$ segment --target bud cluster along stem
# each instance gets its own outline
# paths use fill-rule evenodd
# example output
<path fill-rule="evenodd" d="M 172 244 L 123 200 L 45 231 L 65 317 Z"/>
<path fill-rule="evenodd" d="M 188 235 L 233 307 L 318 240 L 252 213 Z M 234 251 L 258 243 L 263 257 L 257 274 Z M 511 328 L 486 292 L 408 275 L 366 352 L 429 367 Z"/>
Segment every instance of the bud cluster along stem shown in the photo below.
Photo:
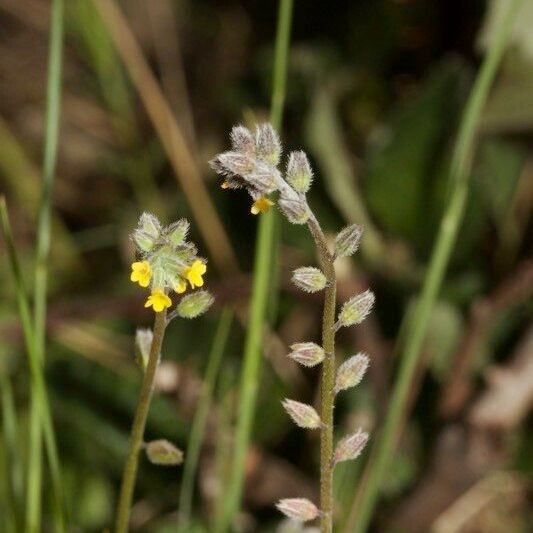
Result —
<path fill-rule="evenodd" d="M 278 135 L 268 123 L 258 126 L 254 135 L 244 126 L 234 127 L 231 134 L 232 150 L 218 155 L 211 162 L 212 168 L 223 177 L 222 189 L 245 188 L 254 201 L 251 210 L 253 214 L 264 213 L 277 201 L 278 206 L 290 223 L 307 225 L 316 245 L 319 267 L 300 267 L 293 272 L 292 281 L 301 290 L 312 293 L 324 291 L 321 346 L 311 342 L 299 342 L 291 346 L 290 358 L 306 367 L 321 366 L 321 404 L 319 413 L 309 405 L 289 399 L 282 401 L 283 407 L 298 427 L 320 430 L 320 509 L 307 499 L 297 498 L 281 500 L 276 507 L 289 518 L 303 522 L 320 518 L 322 533 L 331 533 L 333 526 L 333 470 L 336 463 L 358 457 L 368 440 L 368 435 L 361 430 L 340 440 L 335 451 L 333 442 L 334 404 L 336 393 L 358 385 L 363 377 L 369 362 L 367 355 L 358 354 L 349 359 L 336 370 L 335 359 L 335 336 L 338 329 L 361 323 L 370 312 L 374 303 L 374 295 L 370 290 L 350 298 L 342 307 L 336 321 L 336 300 L 337 286 L 334 262 L 337 257 L 351 256 L 357 251 L 364 228 L 355 224 L 346 227 L 337 236 L 332 251 L 317 219 L 308 204 L 306 195 L 312 185 L 313 173 L 308 158 L 303 151 L 290 152 L 285 171 L 278 169 L 282 150 Z"/>

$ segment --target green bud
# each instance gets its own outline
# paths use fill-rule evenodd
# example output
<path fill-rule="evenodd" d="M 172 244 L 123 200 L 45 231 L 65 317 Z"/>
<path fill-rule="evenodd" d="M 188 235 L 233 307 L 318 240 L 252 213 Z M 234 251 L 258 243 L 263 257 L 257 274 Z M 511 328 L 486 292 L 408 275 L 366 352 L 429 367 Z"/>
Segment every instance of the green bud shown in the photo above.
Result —
<path fill-rule="evenodd" d="M 326 286 L 327 280 L 322 271 L 314 267 L 302 267 L 294 270 L 292 278 L 293 283 L 299 288 L 307 292 L 312 293 L 323 290 Z"/>
<path fill-rule="evenodd" d="M 140 328 L 136 330 L 135 339 L 135 357 L 137 362 L 144 372 L 147 366 L 153 338 L 153 333 L 151 329 L 144 329 Z"/>
<path fill-rule="evenodd" d="M 293 188 L 296 191 L 303 194 L 307 193 L 311 185 L 312 179 L 312 171 L 306 154 L 302 151 L 296 151 L 290 153 L 286 174 L 286 180 Z"/>
<path fill-rule="evenodd" d="M 335 240 L 335 251 L 337 256 L 342 257 L 351 256 L 357 251 L 363 232 L 363 227 L 357 224 L 353 224 L 344 228 L 337 236 Z"/>
<path fill-rule="evenodd" d="M 375 301 L 375 295 L 369 290 L 364 292 L 353 297 L 346 302 L 344 304 L 339 314 L 337 323 L 335 325 L 336 330 L 343 326 L 345 327 L 361 323 L 371 311 Z"/>
<path fill-rule="evenodd" d="M 163 466 L 177 466 L 183 463 L 183 452 L 171 443 L 163 438 L 159 440 L 152 441 L 146 444 L 146 454 L 151 463 Z"/>
<path fill-rule="evenodd" d="M 161 225 L 156 217 L 149 213 L 145 212 L 139 217 L 138 227 L 133 232 L 132 237 L 139 250 L 143 252 L 148 252 L 152 250 L 160 236 L 161 232 Z"/>
<path fill-rule="evenodd" d="M 202 290 L 192 293 L 182 298 L 177 307 L 177 314 L 181 317 L 191 319 L 196 317 L 206 312 L 210 308 L 214 301 L 214 297 L 209 292 Z"/>
<path fill-rule="evenodd" d="M 183 244 L 189 230 L 190 225 L 187 219 L 182 219 L 178 221 L 171 224 L 166 228 L 165 233 L 168 240 L 172 245 L 177 246 Z"/>

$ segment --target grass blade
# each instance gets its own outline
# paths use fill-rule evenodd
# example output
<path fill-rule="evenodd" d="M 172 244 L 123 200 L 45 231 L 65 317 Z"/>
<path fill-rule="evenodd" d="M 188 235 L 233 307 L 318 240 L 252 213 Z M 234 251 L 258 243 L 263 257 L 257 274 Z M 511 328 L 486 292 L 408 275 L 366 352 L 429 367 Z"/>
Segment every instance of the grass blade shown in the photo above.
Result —
<path fill-rule="evenodd" d="M 203 441 L 207 418 L 211 405 L 213 393 L 223 354 L 226 348 L 233 318 L 233 311 L 226 307 L 221 316 L 213 342 L 209 357 L 201 394 L 190 435 L 186 456 L 179 506 L 179 516 L 180 528 L 187 530 L 190 524 L 192 501 L 194 482 L 201 446 Z"/>
<path fill-rule="evenodd" d="M 6 245 L 8 260 L 15 286 L 18 306 L 23 331 L 31 377 L 32 389 L 36 399 L 42 419 L 42 425 L 44 432 L 45 445 L 50 469 L 52 490 L 56 511 L 56 531 L 61 532 L 65 531 L 64 520 L 62 514 L 62 497 L 59 462 L 51 414 L 43 370 L 43 366 L 37 356 L 35 338 L 31 313 L 13 240 L 5 198 L 0 197 L 0 224 Z M 26 531 L 30 532 L 37 530 L 26 527 Z M 37 528 L 41 530 L 38 523 Z"/>
<path fill-rule="evenodd" d="M 232 471 L 228 488 L 225 516 L 219 527 L 220 532 L 229 529 L 233 518 L 240 505 L 244 475 L 245 460 L 251 435 L 256 406 L 260 366 L 262 352 L 261 347 L 263 337 L 270 284 L 270 280 L 273 264 L 275 237 L 275 211 L 271 210 L 260 218 L 255 256 L 252 295 L 249 321 L 244 352 L 244 365 L 241 376 L 239 407 Z M 276 130 L 280 132 L 285 95 L 287 68 L 292 20 L 293 0 L 280 0 L 274 62 L 274 69 L 270 120 Z"/>
<path fill-rule="evenodd" d="M 452 159 L 450 171 L 450 183 L 451 193 L 441 221 L 439 231 L 424 281 L 421 294 L 416 306 L 414 318 L 410 323 L 405 349 L 402 355 L 396 386 L 393 391 L 383 429 L 369 462 L 363 483 L 350 512 L 350 516 L 344 530 L 348 532 L 362 532 L 366 531 L 379 495 L 379 491 L 387 466 L 388 462 L 397 440 L 400 426 L 404 420 L 411 384 L 420 359 L 422 345 L 426 335 L 431 312 L 442 284 L 446 270 L 463 216 L 467 197 L 478 123 L 505 47 L 512 23 L 519 7 L 523 4 L 523 0 L 513 0 L 497 32 L 483 63 L 466 106 L 459 130 Z"/>
<path fill-rule="evenodd" d="M 34 312 L 33 319 L 34 327 L 33 338 L 35 359 L 41 366 L 44 362 L 47 282 L 48 278 L 48 264 L 51 236 L 51 219 L 53 186 L 57 159 L 61 94 L 61 79 L 63 48 L 63 19 L 64 9 L 63 0 L 53 0 L 51 11 L 51 23 L 48 58 L 46 109 L 42 189 L 37 230 L 36 258 L 34 288 Z M 29 531 L 40 530 L 41 512 L 42 456 L 42 405 L 32 383 L 30 415 L 30 439 L 27 479 L 26 526 Z"/>

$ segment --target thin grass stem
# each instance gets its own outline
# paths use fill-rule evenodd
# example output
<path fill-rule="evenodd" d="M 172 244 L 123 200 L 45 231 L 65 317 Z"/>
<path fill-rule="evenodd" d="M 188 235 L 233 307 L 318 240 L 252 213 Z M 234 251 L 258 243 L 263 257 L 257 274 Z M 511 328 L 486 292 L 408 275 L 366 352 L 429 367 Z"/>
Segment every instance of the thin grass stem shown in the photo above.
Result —
<path fill-rule="evenodd" d="M 512 24 L 519 8 L 525 0 L 513 0 L 496 33 L 481 67 L 465 109 L 458 133 L 450 169 L 450 182 L 451 192 L 443 215 L 427 273 L 425 277 L 421 293 L 416 306 L 414 318 L 410 323 L 405 348 L 401 357 L 398 376 L 382 431 L 367 467 L 364 481 L 353 503 L 349 518 L 344 529 L 346 533 L 367 531 L 379 494 L 379 490 L 398 436 L 399 430 L 405 417 L 409 395 L 415 372 L 420 360 L 421 350 L 427 331 L 430 315 L 441 287 L 463 217 L 467 198 L 478 125 L 482 111 L 502 57 Z"/>
<path fill-rule="evenodd" d="M 230 308 L 225 308 L 221 316 L 209 355 L 208 362 L 199 402 L 190 435 L 186 456 L 179 506 L 179 525 L 185 532 L 190 525 L 194 483 L 201 447 L 204 437 L 208 414 L 211 407 L 213 393 L 223 355 L 226 348 L 234 313 Z"/>
<path fill-rule="evenodd" d="M 31 387 L 39 406 L 44 434 L 45 446 L 50 469 L 52 494 L 54 499 L 55 529 L 59 532 L 65 531 L 63 512 L 63 504 L 59 460 L 50 408 L 44 375 L 43 366 L 36 351 L 36 345 L 31 312 L 26 293 L 12 234 L 6 202 L 4 197 L 0 197 L 0 224 L 6 245 L 8 261 L 15 284 L 16 295 L 26 348 L 31 377 Z M 26 525 L 25 532 L 35 532 Z"/>
<path fill-rule="evenodd" d="M 273 263 L 275 240 L 275 212 L 272 210 L 262 216 L 259 223 L 255 256 L 252 294 L 250 308 L 250 315 L 244 351 L 244 366 L 241 374 L 239 408 L 232 470 L 227 491 L 225 518 L 220 522 L 218 531 L 225 531 L 229 529 L 235 515 L 239 508 L 241 499 L 246 455 L 250 441 L 256 408 L 261 358 L 262 353 L 261 346 L 263 338 Z M 271 107 L 271 122 L 275 129 L 280 130 L 285 99 L 288 55 L 289 54 L 293 7 L 293 0 L 280 0 L 279 5 L 274 62 Z"/>

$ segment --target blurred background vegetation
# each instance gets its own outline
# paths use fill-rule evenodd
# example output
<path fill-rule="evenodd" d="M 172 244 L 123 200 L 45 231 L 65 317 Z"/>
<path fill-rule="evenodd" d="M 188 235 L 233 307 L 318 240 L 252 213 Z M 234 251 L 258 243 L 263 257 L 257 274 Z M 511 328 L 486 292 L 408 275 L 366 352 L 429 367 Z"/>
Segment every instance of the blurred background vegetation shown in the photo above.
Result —
<path fill-rule="evenodd" d="M 277 9 L 277 2 L 161 0 L 71 0 L 66 3 L 61 128 L 53 205 L 47 333 L 46 372 L 71 521 L 78 531 L 100 531 L 111 524 L 140 378 L 134 359 L 134 328 L 149 325 L 153 315 L 142 308 L 144 295 L 127 280 L 133 251 L 128 235 L 142 210 L 150 210 L 167 223 L 183 216 L 191 219 L 194 238 L 209 261 L 208 286 L 217 297 L 217 306 L 199 321 L 174 321 L 168 331 L 146 438 L 167 438 L 186 450 L 221 309 L 227 305 L 245 312 L 250 297 L 256 229 L 246 194 L 221 191 L 206 161 L 226 147 L 229 128 L 238 121 L 250 125 L 268 118 Z M 372 357 L 370 375 L 358 389 L 342 396 L 336 414 L 340 433 L 361 425 L 372 434 L 384 418 L 403 339 L 401 326 L 419 291 L 450 188 L 449 162 L 462 110 L 505 1 L 363 0 L 324 3 L 295 0 L 283 130 L 284 147 L 307 150 L 317 175 L 310 199 L 325 229 L 332 233 L 350 221 L 366 225 L 363 248 L 356 258 L 339 263 L 340 299 L 371 285 L 378 299 L 374 316 L 353 332 L 342 332 L 339 341 L 340 358 L 364 349 Z M 533 5 L 525 2 L 481 119 L 465 216 L 423 348 L 398 448 L 381 488 L 382 499 L 372 519 L 374 531 L 524 532 L 531 523 L 533 356 L 532 302 L 533 106 Z M 277 229 L 279 271 L 269 293 L 271 327 L 266 335 L 253 443 L 247 455 L 244 500 L 237 527 L 243 531 L 276 531 L 282 521 L 272 506 L 280 497 L 301 496 L 317 499 L 317 437 L 294 429 L 279 404 L 286 395 L 312 403 L 317 402 L 317 372 L 303 371 L 286 358 L 288 344 L 318 338 L 321 299 L 296 292 L 289 283 L 291 269 L 315 261 L 308 232 L 280 220 Z M 6 197 L 22 267 L 31 288 L 41 176 L 50 3 L 42 0 L 0 0 L 0 186 Z M 9 494 L 21 505 L 24 458 L 28 440 L 29 376 L 4 243 L 0 245 L 0 371 L 2 378 L 1 517 L 10 513 Z M 231 327 L 216 382 L 195 484 L 192 531 L 208 531 L 224 494 L 246 325 L 236 319 Z M 175 528 L 183 469 L 157 467 L 141 459 L 131 531 L 169 531 Z M 337 468 L 338 522 L 347 518 L 368 452 L 358 463 Z M 5 403 L 14 401 L 16 433 L 11 432 Z M 44 524 L 50 517 L 51 501 L 44 480 Z M 109 5 L 122 7 L 117 18 Z"/>

